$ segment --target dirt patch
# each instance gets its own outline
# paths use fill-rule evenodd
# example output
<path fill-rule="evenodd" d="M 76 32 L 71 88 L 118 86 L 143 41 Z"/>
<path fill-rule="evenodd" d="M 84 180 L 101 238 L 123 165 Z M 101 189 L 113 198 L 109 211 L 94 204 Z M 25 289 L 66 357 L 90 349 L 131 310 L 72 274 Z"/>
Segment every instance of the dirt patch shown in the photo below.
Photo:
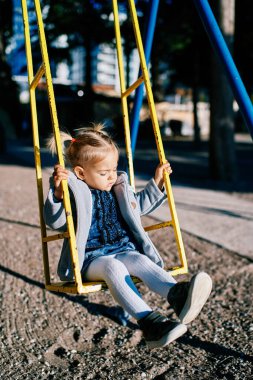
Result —
<path fill-rule="evenodd" d="M 1 379 L 65 379 L 120 379 L 154 379 L 158 380 L 177 379 L 253 379 L 253 358 L 252 351 L 253 325 L 252 318 L 253 266 L 252 262 L 214 245 L 184 233 L 183 238 L 188 259 L 190 275 L 200 270 L 206 270 L 214 279 L 214 289 L 210 298 L 201 315 L 189 326 L 187 334 L 166 348 L 149 351 L 134 320 L 126 320 L 123 313 L 114 302 L 108 291 L 82 296 L 63 295 L 46 292 L 43 285 L 43 273 L 37 200 L 34 170 L 8 165 L 0 167 L 1 182 L 0 215 L 0 303 L 1 310 L 0 325 L 0 365 Z M 168 266 L 177 262 L 177 251 L 172 235 L 165 229 L 152 233 L 152 237 L 165 261 Z M 165 314 L 171 313 L 167 303 L 149 290 L 142 284 L 139 289 L 148 303 Z M 50 253 L 50 265 L 55 268 L 59 252 L 58 242 Z M 152 219 L 146 218 L 143 223 L 151 225 Z M 178 280 L 188 278 L 188 275 L 177 277 Z"/>

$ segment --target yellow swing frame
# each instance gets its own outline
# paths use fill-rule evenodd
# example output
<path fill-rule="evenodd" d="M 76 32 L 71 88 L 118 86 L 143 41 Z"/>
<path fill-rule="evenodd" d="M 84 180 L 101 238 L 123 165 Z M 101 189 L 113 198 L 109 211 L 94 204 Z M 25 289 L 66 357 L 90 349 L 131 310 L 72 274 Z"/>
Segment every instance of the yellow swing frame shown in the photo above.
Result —
<path fill-rule="evenodd" d="M 27 0 L 22 0 L 22 6 L 29 86 L 31 112 L 32 120 L 34 152 L 37 184 L 41 231 L 44 270 L 45 276 L 45 289 L 52 291 L 77 294 L 83 294 L 97 291 L 107 287 L 104 282 L 82 282 L 76 244 L 75 233 L 67 181 L 65 179 L 62 184 L 64 195 L 63 200 L 66 214 L 67 226 L 67 231 L 53 235 L 47 236 L 46 226 L 43 217 L 43 209 L 44 205 L 43 188 L 40 147 L 36 101 L 36 95 L 35 91 L 42 77 L 45 77 L 52 123 L 53 131 L 55 138 L 58 160 L 60 165 L 65 167 L 63 156 L 55 99 L 48 54 L 41 9 L 40 0 L 34 0 L 34 4 L 37 18 L 40 46 L 42 58 L 42 63 L 35 75 L 33 71 L 33 64 L 30 34 L 30 30 L 27 4 Z M 128 109 L 127 104 L 127 98 L 140 84 L 144 82 L 157 148 L 160 163 L 163 164 L 166 160 L 151 87 L 139 26 L 134 0 L 128 0 L 135 37 L 141 65 L 142 73 L 141 77 L 127 89 L 125 88 L 124 70 L 122 50 L 120 26 L 117 0 L 112 0 L 119 72 L 121 91 L 121 100 L 125 135 L 126 153 L 128 161 L 130 184 L 134 187 L 134 174 L 130 134 Z M 51 283 L 48 252 L 48 243 L 62 238 L 68 238 L 69 242 L 74 272 L 74 282 L 61 282 Z M 165 186 L 170 210 L 171 220 L 167 222 L 160 223 L 144 228 L 148 231 L 171 226 L 174 231 L 181 266 L 174 267 L 169 270 L 172 275 L 184 274 L 188 271 L 186 258 L 175 206 L 169 175 L 165 172 Z"/>

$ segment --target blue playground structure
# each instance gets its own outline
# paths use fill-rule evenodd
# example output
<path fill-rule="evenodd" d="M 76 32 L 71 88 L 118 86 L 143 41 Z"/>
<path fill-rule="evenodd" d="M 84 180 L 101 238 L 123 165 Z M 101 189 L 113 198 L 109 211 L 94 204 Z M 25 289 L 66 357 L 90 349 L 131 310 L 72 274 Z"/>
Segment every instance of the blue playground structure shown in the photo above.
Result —
<path fill-rule="evenodd" d="M 239 74 L 229 50 L 209 4 L 207 0 L 193 0 L 194 3 L 208 36 L 215 51 L 220 59 L 230 83 L 235 98 L 238 104 L 243 117 L 250 134 L 253 140 L 253 107 L 251 101 Z M 157 15 L 159 0 L 150 0 L 146 27 L 144 37 L 143 36 L 145 55 L 147 64 L 149 63 Z M 132 154 L 134 155 L 138 133 L 139 125 L 139 116 L 143 100 L 143 85 L 136 90 L 132 115 L 131 120 L 131 138 Z"/>

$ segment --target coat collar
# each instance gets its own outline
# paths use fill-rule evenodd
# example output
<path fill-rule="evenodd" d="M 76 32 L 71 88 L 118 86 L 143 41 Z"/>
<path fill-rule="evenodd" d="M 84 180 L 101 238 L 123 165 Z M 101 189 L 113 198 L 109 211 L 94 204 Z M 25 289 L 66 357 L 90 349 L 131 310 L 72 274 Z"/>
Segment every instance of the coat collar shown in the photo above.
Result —
<path fill-rule="evenodd" d="M 115 182 L 114 186 L 118 185 L 122 183 L 127 183 L 128 181 L 128 177 L 126 172 L 122 171 L 118 171 L 117 174 L 118 175 L 117 177 L 116 184 Z M 85 182 L 77 178 L 77 177 L 74 172 L 70 171 L 69 174 L 69 182 L 72 182 L 74 184 L 83 183 L 83 185 L 88 187 Z"/>

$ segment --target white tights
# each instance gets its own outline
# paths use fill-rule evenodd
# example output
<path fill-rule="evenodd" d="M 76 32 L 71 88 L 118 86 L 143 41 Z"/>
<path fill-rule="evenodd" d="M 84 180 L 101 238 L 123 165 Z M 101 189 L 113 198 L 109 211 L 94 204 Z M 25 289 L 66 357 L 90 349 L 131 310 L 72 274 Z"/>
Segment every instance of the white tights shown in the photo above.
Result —
<path fill-rule="evenodd" d="M 132 280 L 130 275 L 140 278 L 148 287 L 151 290 L 166 298 L 170 289 L 176 282 L 170 274 L 154 263 L 146 256 L 137 252 L 130 251 L 132 252 L 123 253 L 107 256 L 101 256 L 91 262 L 86 273 L 86 277 L 88 281 L 104 280 L 106 283 L 113 297 L 118 304 L 137 320 L 147 315 L 152 309 L 145 303 Z"/>

